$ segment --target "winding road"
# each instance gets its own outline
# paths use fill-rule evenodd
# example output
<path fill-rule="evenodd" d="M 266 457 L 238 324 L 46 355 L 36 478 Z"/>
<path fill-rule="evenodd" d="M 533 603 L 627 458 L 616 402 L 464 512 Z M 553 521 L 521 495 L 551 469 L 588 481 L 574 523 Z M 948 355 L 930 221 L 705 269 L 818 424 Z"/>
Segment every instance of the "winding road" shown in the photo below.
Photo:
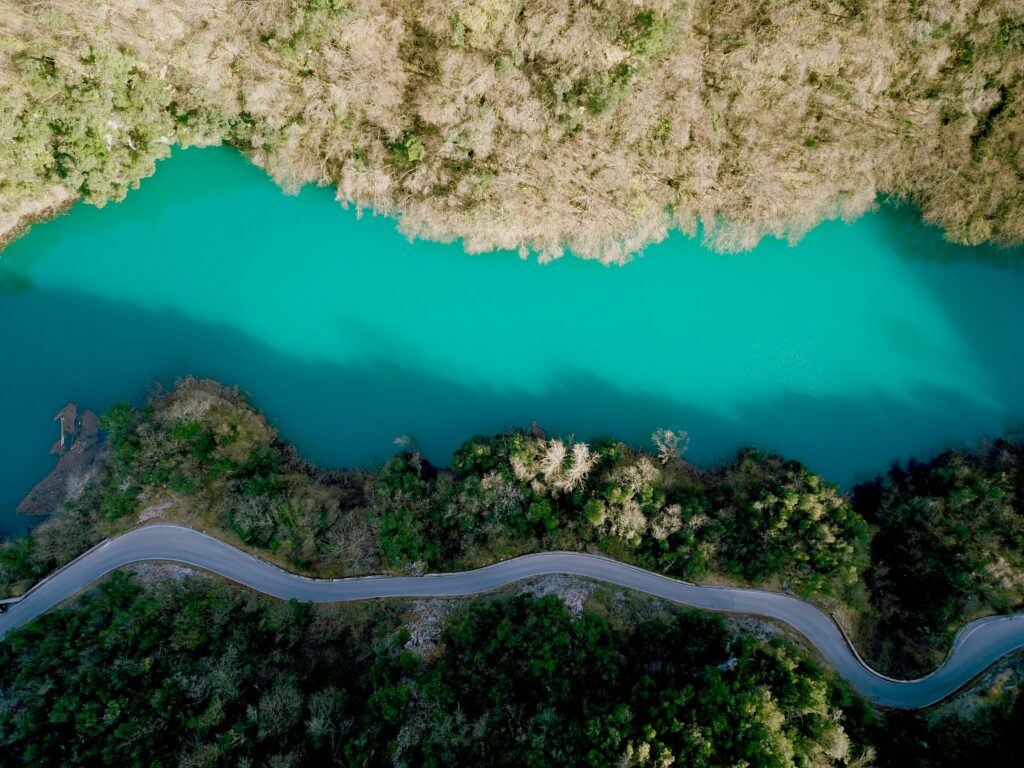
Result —
<path fill-rule="evenodd" d="M 566 552 L 547 552 L 516 558 L 473 571 L 408 577 L 374 576 L 334 580 L 319 580 L 292 574 L 194 529 L 171 524 L 151 524 L 103 542 L 40 582 L 19 600 L 6 601 L 9 611 L 0 615 L 0 640 L 10 631 L 29 622 L 114 569 L 139 561 L 173 561 L 203 569 L 276 598 L 318 602 L 338 602 L 380 598 L 465 596 L 492 591 L 523 579 L 552 574 L 566 574 L 598 580 L 697 608 L 721 612 L 765 616 L 786 623 L 803 635 L 854 689 L 880 706 L 909 709 L 924 707 L 948 697 L 1002 656 L 1024 645 L 1024 614 L 986 618 L 969 624 L 959 633 L 947 661 L 931 675 L 912 681 L 900 681 L 880 675 L 865 664 L 832 619 L 813 605 L 785 594 L 744 588 L 702 586 L 681 582 L 600 556 Z"/>

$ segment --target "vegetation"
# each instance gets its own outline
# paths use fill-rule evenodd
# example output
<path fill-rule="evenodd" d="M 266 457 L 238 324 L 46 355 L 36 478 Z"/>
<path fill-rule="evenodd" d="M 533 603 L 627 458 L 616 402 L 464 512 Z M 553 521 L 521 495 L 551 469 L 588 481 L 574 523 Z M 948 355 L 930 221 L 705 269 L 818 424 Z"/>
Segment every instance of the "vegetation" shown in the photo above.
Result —
<path fill-rule="evenodd" d="M 627 602 L 614 591 L 595 591 L 581 612 L 570 612 L 560 598 L 509 594 L 440 606 L 441 621 L 424 633 L 422 614 L 440 607 L 392 601 L 330 607 L 280 602 L 176 566 L 140 566 L 113 576 L 68 606 L 46 614 L 0 642 L 0 765 L 49 766 L 134 765 L 159 766 L 367 766 L 546 765 L 591 766 L 859 766 L 941 768 L 973 764 L 1018 766 L 1017 735 L 1024 711 L 1018 688 L 1005 690 L 973 711 L 881 714 L 868 709 L 796 647 L 783 640 L 758 637 L 711 615 Z"/>
<path fill-rule="evenodd" d="M 944 649 L 935 637 L 945 637 L 971 619 L 1024 606 L 1024 443 L 1000 439 L 979 452 L 948 452 L 927 463 L 912 462 L 906 467 L 896 467 L 886 476 L 856 489 L 856 508 L 879 530 L 872 542 L 872 567 L 866 572 L 878 625 L 873 633 L 872 656 L 888 666 L 924 674 L 940 662 Z"/>
<path fill-rule="evenodd" d="M 1016 687 L 997 691 L 973 711 L 884 715 L 870 710 L 789 643 L 676 608 L 642 612 L 600 588 L 581 609 L 567 597 L 500 596 L 457 605 L 385 603 L 326 607 L 276 602 L 172 566 L 146 566 L 112 577 L 68 608 L 47 614 L 0 643 L 0 761 L 31 765 L 570 765 L 959 766 L 970 755 L 993 765 L 1018 763 L 1011 746 L 1023 712 Z M 431 466 L 409 444 L 377 471 L 323 471 L 302 462 L 235 390 L 188 378 L 141 409 L 119 404 L 100 419 L 109 449 L 97 476 L 72 488 L 64 512 L 0 546 L 0 589 L 17 591 L 102 538 L 146 519 L 169 518 L 201 525 L 290 567 L 324 575 L 469 567 L 544 547 L 597 550 L 671 574 L 789 587 L 851 613 L 856 642 L 872 661 L 900 674 L 925 671 L 940 660 L 952 632 L 970 617 L 1021 606 L 1021 443 L 1002 439 L 975 453 L 948 452 L 928 463 L 911 462 L 844 496 L 797 463 L 749 450 L 713 471 L 699 470 L 680 459 L 685 435 L 660 430 L 651 454 L 608 441 L 586 444 L 549 438 L 536 430 L 468 441 L 455 455 L 450 471 Z"/>
<path fill-rule="evenodd" d="M 710 243 L 722 250 L 748 248 L 767 235 L 795 238 L 825 217 L 858 217 L 882 194 L 909 199 L 959 243 L 1024 241 L 1024 77 L 1024 15 L 1018 0 L 919 0 L 910 4 L 872 0 L 750 0 L 738 3 L 668 0 L 208 0 L 200 4 L 177 0 L 0 1 L 0 221 L 8 232 L 17 219 L 75 197 L 99 204 L 123 196 L 172 146 L 226 142 L 239 147 L 291 192 L 308 182 L 335 187 L 340 203 L 398 216 L 407 234 L 445 240 L 461 238 L 469 250 L 532 249 L 551 259 L 567 248 L 585 257 L 619 262 L 674 227 L 693 233 L 700 222 Z"/>
<path fill-rule="evenodd" d="M 434 468 L 411 446 L 400 451 L 377 472 L 323 471 L 302 462 L 237 393 L 212 382 L 188 379 L 139 410 L 123 403 L 101 417 L 101 426 L 109 431 L 110 455 L 98 478 L 67 504 L 67 512 L 38 527 L 32 538 L 13 541 L 0 555 L 7 584 L 34 579 L 91 542 L 153 516 L 182 518 L 220 531 L 229 538 L 272 554 L 294 569 L 334 576 L 416 567 L 441 570 L 471 567 L 542 548 L 600 549 L 665 572 L 692 578 L 713 572 L 727 578 L 761 583 L 777 580 L 805 593 L 840 593 L 857 583 L 866 545 L 865 527 L 844 498 L 799 464 L 745 450 L 730 465 L 704 473 L 680 460 L 670 436 L 662 435 L 662 456 L 633 451 L 620 443 L 569 443 L 535 434 L 518 433 L 468 441 L 454 456 L 452 471 Z"/>
<path fill-rule="evenodd" d="M 1024 757 L 1019 737 L 1024 721 L 1024 692 L 1017 686 L 1001 689 L 967 711 L 940 711 L 928 713 L 892 713 L 886 719 L 885 726 L 873 733 L 879 753 L 884 759 L 878 761 L 883 768 L 910 766 L 925 768 L 959 768 L 966 765 L 1005 766 L 1009 768 L 1020 764 Z"/>
<path fill-rule="evenodd" d="M 455 454 L 450 470 L 431 466 L 412 445 L 405 445 L 377 471 L 322 470 L 302 461 L 236 391 L 213 382 L 185 379 L 171 391 L 157 393 L 143 409 L 121 404 L 101 417 L 109 454 L 89 482 L 65 481 L 71 492 L 63 511 L 35 528 L 31 535 L 0 543 L 0 592 L 16 593 L 101 539 L 149 519 L 173 519 L 202 528 L 298 571 L 332 577 L 370 573 L 467 569 L 540 549 L 599 551 L 646 568 L 685 579 L 737 582 L 790 590 L 833 609 L 870 663 L 897 675 L 921 674 L 940 664 L 954 632 L 970 619 L 1024 606 L 1023 444 L 1002 439 L 980 453 L 947 453 L 929 463 L 898 467 L 847 497 L 798 463 L 746 449 L 725 465 L 703 471 L 680 458 L 686 435 L 663 430 L 655 434 L 652 453 L 607 440 L 590 444 L 547 437 L 538 430 L 468 440 Z"/>
<path fill-rule="evenodd" d="M 141 578 L 118 574 L 69 608 L 48 614 L 0 643 L 0 760 L 29 766 L 126 765 L 356 765 L 703 766 L 707 765 L 794 766 L 852 765 L 865 750 L 844 731 L 844 709 L 859 719 L 866 714 L 795 647 L 728 631 L 721 619 L 684 612 L 618 629 L 592 611 L 573 618 L 559 598 L 505 597 L 455 607 L 444 620 L 429 654 L 409 645 L 408 611 L 397 603 L 327 608 L 276 602 L 205 577 L 172 573 Z"/>

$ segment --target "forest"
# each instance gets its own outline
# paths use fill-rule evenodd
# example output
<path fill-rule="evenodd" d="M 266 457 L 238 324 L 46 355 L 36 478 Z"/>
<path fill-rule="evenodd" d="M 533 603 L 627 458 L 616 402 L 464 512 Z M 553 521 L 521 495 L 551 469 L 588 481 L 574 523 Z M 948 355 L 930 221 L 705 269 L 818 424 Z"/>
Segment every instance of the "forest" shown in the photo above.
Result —
<path fill-rule="evenodd" d="M 291 193 L 308 183 L 334 188 L 340 204 L 394 216 L 408 236 L 461 241 L 470 252 L 507 249 L 549 260 L 565 253 L 620 263 L 673 229 L 702 234 L 710 246 L 724 251 L 749 249 L 765 236 L 796 239 L 824 218 L 856 218 L 884 199 L 909 200 L 954 242 L 1015 244 L 1024 241 L 1024 9 L 1017 0 L 747 0 L 728 4 L 709 0 L 206 0 L 201 4 L 182 0 L 0 0 L 0 244 L 31 222 L 79 200 L 99 205 L 120 199 L 176 147 L 225 143 L 238 147 Z"/>
<path fill-rule="evenodd" d="M 275 602 L 198 574 L 118 574 L 71 607 L 48 615 L 0 643 L 0 761 L 32 766 L 102 765 L 433 766 L 470 765 L 848 765 L 870 749 L 851 740 L 842 723 L 848 716 L 857 730 L 871 717 L 795 647 L 728 630 L 723 620 L 687 612 L 664 613 L 617 626 L 613 598 L 594 599 L 594 608 L 574 616 L 556 596 L 505 595 L 451 606 L 427 643 L 413 644 L 406 625 L 410 608 L 397 602 L 328 608 Z"/>
<path fill-rule="evenodd" d="M 1003 438 L 972 452 L 949 452 L 931 460 L 902 466 L 845 494 L 797 462 L 747 448 L 719 467 L 701 468 L 684 461 L 686 434 L 659 429 L 647 451 L 609 440 L 588 443 L 546 436 L 540 429 L 469 439 L 454 455 L 449 468 L 433 466 L 408 442 L 378 469 L 325 469 L 303 461 L 236 389 L 192 378 L 155 392 L 143 408 L 121 403 L 101 416 L 104 455 L 77 476 L 60 475 L 60 486 L 70 490 L 61 511 L 35 526 L 30 534 L 0 543 L 0 593 L 16 594 L 98 541 L 145 521 L 172 520 L 203 529 L 293 571 L 321 577 L 472 569 L 520 554 L 549 549 L 599 552 L 673 577 L 709 583 L 745 584 L 792 592 L 829 610 L 870 663 L 892 675 L 924 675 L 942 662 L 955 632 L 970 619 L 1024 607 L 1024 441 Z"/>
<path fill-rule="evenodd" d="M 1024 2 L 1006 0 L 0 0 L 0 250 L 30 226 L 75 204 L 116 205 L 178 148 L 224 144 L 243 154 L 291 195 L 309 184 L 331 189 L 339 206 L 393 218 L 406 237 L 459 243 L 470 253 L 504 250 L 545 262 L 567 254 L 619 265 L 678 230 L 723 253 L 749 250 L 768 237 L 795 242 L 822 220 L 856 218 L 883 204 L 906 204 L 954 243 L 1024 244 Z M 0 766 L 293 767 L 306 766 L 614 766 L 620 768 L 931 768 L 1022 765 L 1024 650 L 1007 655 L 950 699 L 921 711 L 887 711 L 861 700 L 791 628 L 759 617 L 702 613 L 594 581 L 550 575 L 475 597 L 314 605 L 276 600 L 183 565 L 147 562 L 120 569 L 0 640 Z M 378 467 L 327 468 L 306 461 L 237 388 L 189 377 L 94 417 L 69 406 L 61 412 L 60 465 L 23 508 L 46 512 L 27 534 L 0 539 L 0 598 L 15 597 L 105 538 L 157 520 L 191 525 L 290 571 L 319 578 L 464 570 L 545 549 L 592 552 L 689 582 L 751 586 L 795 595 L 830 614 L 868 665 L 895 678 L 922 677 L 942 664 L 960 627 L 979 617 L 1024 610 L 1024 436 L 1016 434 L 896 465 L 847 491 L 796 461 L 751 446 L 708 468 L 686 461 L 687 434 L 660 428 L 644 446 L 550 434 L 540 426 L 468 438 L 444 466 L 430 462 L 409 437 Z"/>
<path fill-rule="evenodd" d="M 142 565 L 118 574 L 0 642 L 0 765 L 355 765 L 952 766 L 981 755 L 988 765 L 1016 765 L 1010 735 L 1024 723 L 1015 661 L 982 688 L 980 706 L 945 705 L 926 713 L 887 713 L 870 708 L 816 661 L 792 636 L 760 621 L 716 618 L 603 587 L 510 588 L 487 598 L 320 606 L 275 601 L 178 566 Z M 685 434 L 660 429 L 647 452 L 608 440 L 589 443 L 549 437 L 539 429 L 468 440 L 448 468 L 432 466 L 408 441 L 378 470 L 326 470 L 304 462 L 237 390 L 207 380 L 183 379 L 171 390 L 155 390 L 145 407 L 119 404 L 101 416 L 103 452 L 87 476 L 60 478 L 70 491 L 62 511 L 0 546 L 0 593 L 15 594 L 105 536 L 154 519 L 194 524 L 292 570 L 324 576 L 469 568 L 512 555 L 549 548 L 597 551 L 684 579 L 788 589 L 831 611 L 869 662 L 898 676 L 925 673 L 941 662 L 954 631 L 970 618 L 1024 606 L 1024 530 L 1020 500 L 1024 443 L 1009 439 L 899 467 L 845 495 L 798 463 L 748 449 L 721 466 L 703 470 L 684 461 Z"/>
<path fill-rule="evenodd" d="M 1001 693 L 980 711 L 933 716 L 871 711 L 792 642 L 712 616 L 625 598 L 611 589 L 598 590 L 574 610 L 558 596 L 511 593 L 443 605 L 389 601 L 357 605 L 316 606 L 276 601 L 177 566 L 140 566 L 113 576 L 74 602 L 11 634 L 0 646 L 0 765 L 49 766 L 358 766 L 738 766 L 905 766 L 1019 765 L 1013 734 L 1024 724 L 1022 700 L 1015 691 Z M 424 623 L 433 610 L 441 618 Z"/>

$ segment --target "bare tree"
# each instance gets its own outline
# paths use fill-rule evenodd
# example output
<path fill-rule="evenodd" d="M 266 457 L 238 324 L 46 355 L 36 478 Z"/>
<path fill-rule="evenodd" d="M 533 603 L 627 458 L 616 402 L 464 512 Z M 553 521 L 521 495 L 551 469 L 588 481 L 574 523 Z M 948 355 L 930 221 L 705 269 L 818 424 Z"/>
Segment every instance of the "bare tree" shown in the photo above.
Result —
<path fill-rule="evenodd" d="M 658 459 L 664 465 L 679 458 L 687 450 L 689 441 L 687 431 L 676 431 L 664 428 L 659 428 L 653 433 L 651 438 L 658 451 Z"/>

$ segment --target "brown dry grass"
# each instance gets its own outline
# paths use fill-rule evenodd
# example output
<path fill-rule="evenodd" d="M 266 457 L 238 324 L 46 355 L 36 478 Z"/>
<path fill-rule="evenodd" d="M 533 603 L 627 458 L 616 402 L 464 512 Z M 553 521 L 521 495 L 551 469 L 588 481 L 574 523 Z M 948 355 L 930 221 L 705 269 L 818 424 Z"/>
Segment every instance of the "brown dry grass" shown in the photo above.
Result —
<path fill-rule="evenodd" d="M 923 0 L 913 6 L 891 0 L 749 0 L 733 3 L 656 0 L 350 0 L 75 0 L 0 1 L 0 215 L 11 215 L 63 182 L 94 203 L 121 193 L 174 144 L 229 142 L 238 146 L 291 192 L 306 183 L 334 186 L 340 202 L 396 216 L 409 236 L 463 241 L 468 251 L 527 247 L 550 259 L 567 248 L 584 257 L 619 262 L 676 227 L 692 233 L 701 222 L 711 245 L 725 251 L 750 248 L 765 236 L 796 238 L 823 218 L 860 216 L 884 193 L 910 199 L 952 239 L 962 242 L 1024 242 L 1024 7 L 1015 0 Z M 109 134 L 105 141 L 61 139 L 63 157 L 49 157 L 51 118 L 80 83 L 111 89 L 84 52 L 86 45 L 127 55 L 146 101 L 138 110 L 125 109 L 116 97 L 76 102 L 60 119 Z M 69 85 L 46 95 L 22 66 L 27 56 L 45 59 Z"/>

